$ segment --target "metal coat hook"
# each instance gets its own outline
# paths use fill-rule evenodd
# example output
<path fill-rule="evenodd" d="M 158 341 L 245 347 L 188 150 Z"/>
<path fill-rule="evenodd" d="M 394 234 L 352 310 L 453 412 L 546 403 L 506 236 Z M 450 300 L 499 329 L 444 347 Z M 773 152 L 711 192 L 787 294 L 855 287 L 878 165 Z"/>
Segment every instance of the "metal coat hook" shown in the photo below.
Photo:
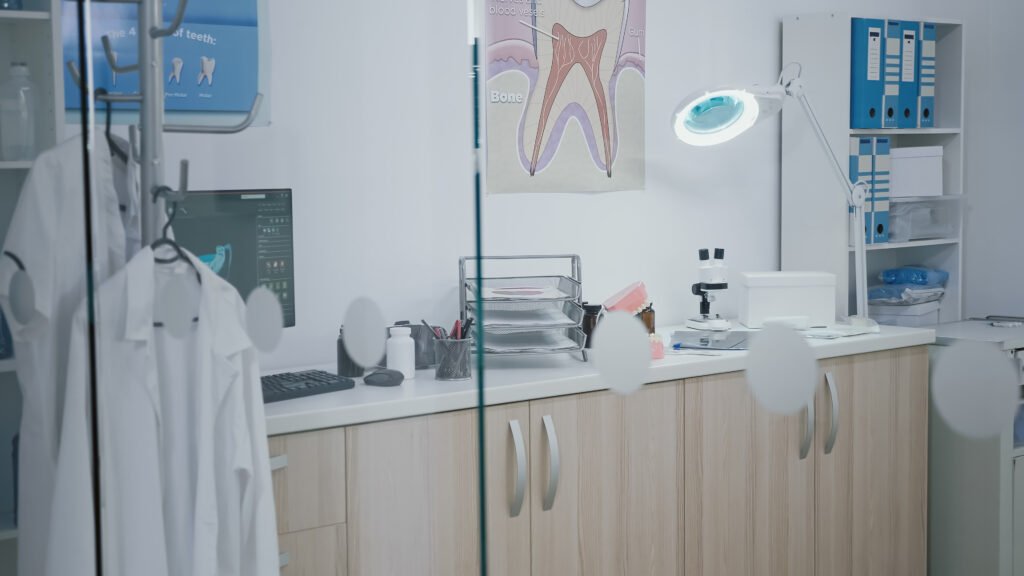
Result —
<path fill-rule="evenodd" d="M 164 132 L 179 133 L 223 134 L 232 134 L 240 132 L 249 127 L 255 119 L 262 102 L 263 95 L 257 92 L 252 105 L 245 119 L 238 124 L 231 126 L 202 126 L 184 125 L 164 124 Z"/>
<path fill-rule="evenodd" d="M 182 23 L 187 5 L 188 0 L 179 0 L 174 18 L 170 26 L 165 28 L 153 27 L 149 31 L 151 38 L 158 38 L 170 36 L 179 28 Z"/>
<path fill-rule="evenodd" d="M 129 126 L 129 154 L 133 162 L 137 164 L 141 162 L 141 153 L 138 148 L 138 128 L 133 124 Z"/>
<path fill-rule="evenodd" d="M 108 35 L 104 35 L 101 39 L 107 61 L 112 70 L 117 73 L 127 73 L 136 71 L 140 68 L 138 63 L 130 65 L 120 66 L 117 63 L 115 53 L 114 55 Z"/>
<path fill-rule="evenodd" d="M 140 103 L 143 97 L 139 94 L 97 94 L 93 97 L 98 101 L 102 102 L 121 103 Z M 66 66 L 76 86 L 81 87 L 81 76 L 77 64 L 72 60 L 68 60 Z"/>
<path fill-rule="evenodd" d="M 168 202 L 175 203 L 182 201 L 186 198 L 188 191 L 188 180 L 189 162 L 187 159 L 183 159 L 180 164 L 179 175 L 179 189 L 175 190 L 165 185 L 160 186 L 152 191 L 152 201 L 156 203 L 158 199 L 163 198 Z"/>

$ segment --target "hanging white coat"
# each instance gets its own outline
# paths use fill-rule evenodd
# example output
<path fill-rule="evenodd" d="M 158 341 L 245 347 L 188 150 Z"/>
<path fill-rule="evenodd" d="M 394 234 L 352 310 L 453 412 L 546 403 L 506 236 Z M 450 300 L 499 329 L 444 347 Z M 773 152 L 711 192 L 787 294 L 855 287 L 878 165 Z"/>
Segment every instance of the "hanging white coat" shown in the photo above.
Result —
<path fill-rule="evenodd" d="M 96 304 L 101 487 L 102 546 L 104 574 L 114 576 L 267 576 L 279 574 L 276 526 L 257 354 L 245 331 L 244 305 L 236 290 L 189 254 L 202 280 L 197 286 L 194 269 L 181 261 L 172 265 L 155 264 L 153 251 L 147 247 L 99 289 Z M 88 335 L 85 309 L 80 309 L 74 321 L 47 569 L 49 575 L 94 574 L 95 565 L 88 388 Z M 186 277 L 195 297 L 197 318 L 182 339 L 167 333 L 167 328 L 154 326 L 155 303 L 163 287 Z"/>

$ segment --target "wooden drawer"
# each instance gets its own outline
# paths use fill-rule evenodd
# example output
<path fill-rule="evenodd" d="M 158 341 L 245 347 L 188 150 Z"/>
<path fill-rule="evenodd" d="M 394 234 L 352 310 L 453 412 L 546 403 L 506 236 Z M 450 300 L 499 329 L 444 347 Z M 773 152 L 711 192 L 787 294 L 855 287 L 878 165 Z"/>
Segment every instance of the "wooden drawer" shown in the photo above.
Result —
<path fill-rule="evenodd" d="M 347 576 L 347 530 L 344 524 L 336 525 L 279 535 L 279 549 L 281 557 L 280 576 Z"/>
<path fill-rule="evenodd" d="M 324 430 L 271 437 L 269 443 L 278 533 L 283 534 L 346 523 L 345 444 L 345 428 L 334 428 Z"/>

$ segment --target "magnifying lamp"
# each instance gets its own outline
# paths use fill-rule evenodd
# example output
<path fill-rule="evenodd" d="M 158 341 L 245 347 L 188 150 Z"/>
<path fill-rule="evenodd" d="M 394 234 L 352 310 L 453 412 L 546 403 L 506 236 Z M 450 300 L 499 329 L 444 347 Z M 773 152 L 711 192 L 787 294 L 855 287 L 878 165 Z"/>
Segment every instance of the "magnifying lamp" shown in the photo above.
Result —
<path fill-rule="evenodd" d="M 680 103 L 673 116 L 673 127 L 676 135 L 681 141 L 694 146 L 711 146 L 727 142 L 745 132 L 757 123 L 781 111 L 785 98 L 792 97 L 799 102 L 819 142 L 826 153 L 842 186 L 849 207 L 854 209 L 856 230 L 855 239 L 856 301 L 855 316 L 850 318 L 851 324 L 878 329 L 876 323 L 868 318 L 865 235 L 864 231 L 865 221 L 864 205 L 869 192 L 868 184 L 862 180 L 852 184 L 845 174 L 818 121 L 804 93 L 804 85 L 800 77 L 800 65 L 795 63 L 783 68 L 777 84 L 765 87 L 729 88 L 695 92 Z M 787 76 L 787 71 L 795 68 L 795 75 Z"/>

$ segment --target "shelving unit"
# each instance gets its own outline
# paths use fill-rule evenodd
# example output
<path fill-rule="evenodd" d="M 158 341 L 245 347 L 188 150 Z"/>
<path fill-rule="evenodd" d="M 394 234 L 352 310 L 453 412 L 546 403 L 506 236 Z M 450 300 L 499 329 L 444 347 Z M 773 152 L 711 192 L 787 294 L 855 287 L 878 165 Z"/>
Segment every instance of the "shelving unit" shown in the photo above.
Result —
<path fill-rule="evenodd" d="M 8 81 L 9 62 L 25 62 L 29 67 L 32 81 L 36 88 L 36 147 L 39 152 L 48 149 L 64 139 L 64 96 L 62 58 L 61 0 L 24 0 L 24 11 L 0 10 L 0 82 Z M 5 161 L 0 157 L 0 244 L 5 237 L 24 181 L 32 165 L 32 161 Z M 0 499 L 0 542 L 14 540 L 19 536 L 10 509 L 14 505 L 9 494 L 1 494 Z M 7 393 L 8 384 L 17 384 L 13 360 L 0 360 L 0 392 Z M 0 447 L 6 446 L 0 459 L 0 476 L 9 477 L 13 474 L 9 454 L 11 437 L 1 437 Z M 2 546 L 0 550 L 0 574 L 15 573 L 15 560 L 7 551 L 13 550 L 13 546 Z"/>
<path fill-rule="evenodd" d="M 827 138 L 845 171 L 850 136 L 889 136 L 893 147 L 941 146 L 943 150 L 943 196 L 964 195 L 964 27 L 960 21 L 894 13 L 886 15 L 858 14 L 854 16 L 935 22 L 937 24 L 935 128 L 873 129 L 850 129 L 851 54 L 851 15 L 837 12 L 785 18 L 783 25 L 783 63 L 800 62 L 807 95 Z M 848 213 L 835 176 L 796 102 L 786 102 L 783 109 L 782 136 L 781 261 L 783 270 L 822 270 L 837 274 L 837 315 L 844 316 L 854 307 L 854 251 L 849 247 Z M 962 220 L 957 237 L 867 245 L 868 286 L 877 282 L 878 273 L 887 268 L 914 264 L 944 269 L 951 273 L 939 313 L 939 323 L 961 320 L 962 314 Z"/>

